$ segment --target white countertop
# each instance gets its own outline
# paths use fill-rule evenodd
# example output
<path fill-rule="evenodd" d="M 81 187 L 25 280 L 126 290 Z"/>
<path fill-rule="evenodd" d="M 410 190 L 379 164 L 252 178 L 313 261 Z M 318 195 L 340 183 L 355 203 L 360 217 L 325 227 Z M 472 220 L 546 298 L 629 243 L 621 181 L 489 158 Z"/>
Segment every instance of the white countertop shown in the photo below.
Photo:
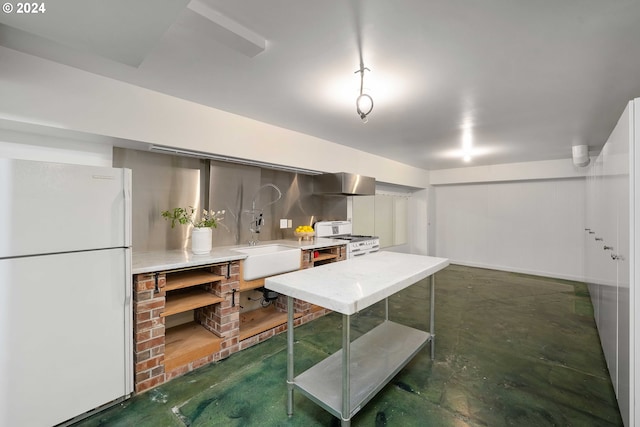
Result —
<path fill-rule="evenodd" d="M 185 268 L 243 259 L 248 255 L 233 250 L 236 249 L 249 247 L 248 244 L 239 245 L 219 247 L 214 247 L 210 253 L 203 255 L 195 255 L 188 250 L 177 250 L 161 251 L 139 252 L 134 251 L 132 257 L 132 274 L 139 274 Z M 303 250 L 316 249 L 339 245 L 347 244 L 348 242 L 344 240 L 325 238 L 316 238 L 308 240 L 275 240 L 260 242 L 257 246 L 263 246 L 276 244 L 283 245 Z"/>
<path fill-rule="evenodd" d="M 303 300 L 344 314 L 351 315 L 441 270 L 449 265 L 449 259 L 382 251 L 337 263 L 331 263 L 316 267 L 270 277 L 265 280 L 265 287 L 276 292 Z"/>

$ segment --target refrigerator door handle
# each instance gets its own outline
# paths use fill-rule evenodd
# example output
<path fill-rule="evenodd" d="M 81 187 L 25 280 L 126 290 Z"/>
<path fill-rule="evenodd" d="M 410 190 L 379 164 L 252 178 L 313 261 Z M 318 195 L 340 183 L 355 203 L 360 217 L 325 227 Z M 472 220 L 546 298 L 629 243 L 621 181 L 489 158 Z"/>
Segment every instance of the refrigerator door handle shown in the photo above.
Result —
<path fill-rule="evenodd" d="M 125 248 L 125 281 L 126 285 L 125 294 L 125 303 L 129 306 L 131 306 L 132 300 L 132 286 L 133 282 L 132 277 L 132 248 Z"/>
<path fill-rule="evenodd" d="M 131 169 L 123 169 L 123 178 L 125 213 L 125 219 L 124 223 L 125 227 L 125 242 L 124 247 L 132 247 L 132 173 Z"/>
<path fill-rule="evenodd" d="M 124 307 L 125 323 L 125 329 L 124 333 L 125 339 L 125 363 L 126 367 L 125 372 L 125 396 L 130 395 L 133 391 L 134 386 L 133 369 L 133 307 L 132 300 L 133 288 L 132 265 L 132 248 L 125 248 L 125 302 Z"/>

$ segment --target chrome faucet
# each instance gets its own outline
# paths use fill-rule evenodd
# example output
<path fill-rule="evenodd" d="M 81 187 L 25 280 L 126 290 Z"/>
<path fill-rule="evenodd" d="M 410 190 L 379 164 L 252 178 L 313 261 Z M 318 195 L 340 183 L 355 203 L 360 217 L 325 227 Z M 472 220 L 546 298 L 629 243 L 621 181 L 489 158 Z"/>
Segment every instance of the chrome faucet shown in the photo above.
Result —
<path fill-rule="evenodd" d="M 252 234 L 252 238 L 249 241 L 249 245 L 253 246 L 260 242 L 257 237 L 253 235 L 260 234 L 261 228 L 264 224 L 264 219 L 262 211 L 257 216 L 254 210 L 254 216 L 252 221 L 251 221 L 249 229 Z"/>
<path fill-rule="evenodd" d="M 249 228 L 251 233 L 251 237 L 248 243 L 252 246 L 257 245 L 259 242 L 258 236 L 264 223 L 264 219 L 263 212 L 265 208 L 279 201 L 282 197 L 282 193 L 278 187 L 273 184 L 269 183 L 260 187 L 256 192 L 252 200 L 252 209 L 247 211 L 252 217 Z M 256 200 L 261 190 L 270 186 L 276 190 L 278 194 L 277 198 L 258 209 L 256 209 Z"/>

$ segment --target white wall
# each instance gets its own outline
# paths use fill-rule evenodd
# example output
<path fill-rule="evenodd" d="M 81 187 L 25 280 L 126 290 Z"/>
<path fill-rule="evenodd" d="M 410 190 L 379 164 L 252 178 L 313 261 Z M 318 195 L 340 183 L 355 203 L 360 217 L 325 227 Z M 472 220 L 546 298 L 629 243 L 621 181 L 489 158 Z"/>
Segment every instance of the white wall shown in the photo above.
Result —
<path fill-rule="evenodd" d="M 80 141 L 68 138 L 35 134 L 4 129 L 0 129 L 0 157 L 6 158 L 39 161 L 109 167 L 112 167 L 112 146 L 108 144 L 103 144 L 87 141 Z"/>
<path fill-rule="evenodd" d="M 467 265 L 577 280 L 582 280 L 584 254 L 583 243 L 585 192 L 585 178 L 556 178 L 551 176 L 546 179 L 529 180 L 525 174 L 523 180 L 441 185 L 433 187 L 435 205 L 431 220 L 432 226 L 435 230 L 435 255 L 450 258 L 452 262 Z M 566 159 L 567 164 L 571 165 L 571 159 Z"/>
<path fill-rule="evenodd" d="M 584 177 L 587 169 L 574 166 L 571 159 L 558 159 L 556 160 L 538 161 L 491 165 L 439 170 L 430 171 L 430 185 L 436 185 L 491 182 L 500 182 L 530 180 L 554 179 Z"/>
<path fill-rule="evenodd" d="M 0 121 L 26 123 L 54 129 L 66 129 L 91 135 L 104 136 L 119 141 L 132 141 L 142 148 L 155 144 L 301 168 L 332 172 L 346 171 L 374 177 L 379 181 L 425 189 L 428 184 L 427 171 L 297 132 L 253 120 L 156 92 L 8 49 L 0 46 L 0 63 L 3 69 L 0 84 Z"/>

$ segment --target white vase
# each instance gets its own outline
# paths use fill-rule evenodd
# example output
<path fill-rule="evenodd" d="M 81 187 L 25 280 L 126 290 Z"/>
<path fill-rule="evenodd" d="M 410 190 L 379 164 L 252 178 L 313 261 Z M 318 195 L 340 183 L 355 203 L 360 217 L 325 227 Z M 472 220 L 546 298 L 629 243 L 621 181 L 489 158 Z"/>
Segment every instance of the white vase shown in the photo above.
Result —
<path fill-rule="evenodd" d="M 191 247 L 193 254 L 199 255 L 200 254 L 207 254 L 211 251 L 212 247 L 212 229 L 209 227 L 195 227 L 192 231 L 192 238 Z"/>

